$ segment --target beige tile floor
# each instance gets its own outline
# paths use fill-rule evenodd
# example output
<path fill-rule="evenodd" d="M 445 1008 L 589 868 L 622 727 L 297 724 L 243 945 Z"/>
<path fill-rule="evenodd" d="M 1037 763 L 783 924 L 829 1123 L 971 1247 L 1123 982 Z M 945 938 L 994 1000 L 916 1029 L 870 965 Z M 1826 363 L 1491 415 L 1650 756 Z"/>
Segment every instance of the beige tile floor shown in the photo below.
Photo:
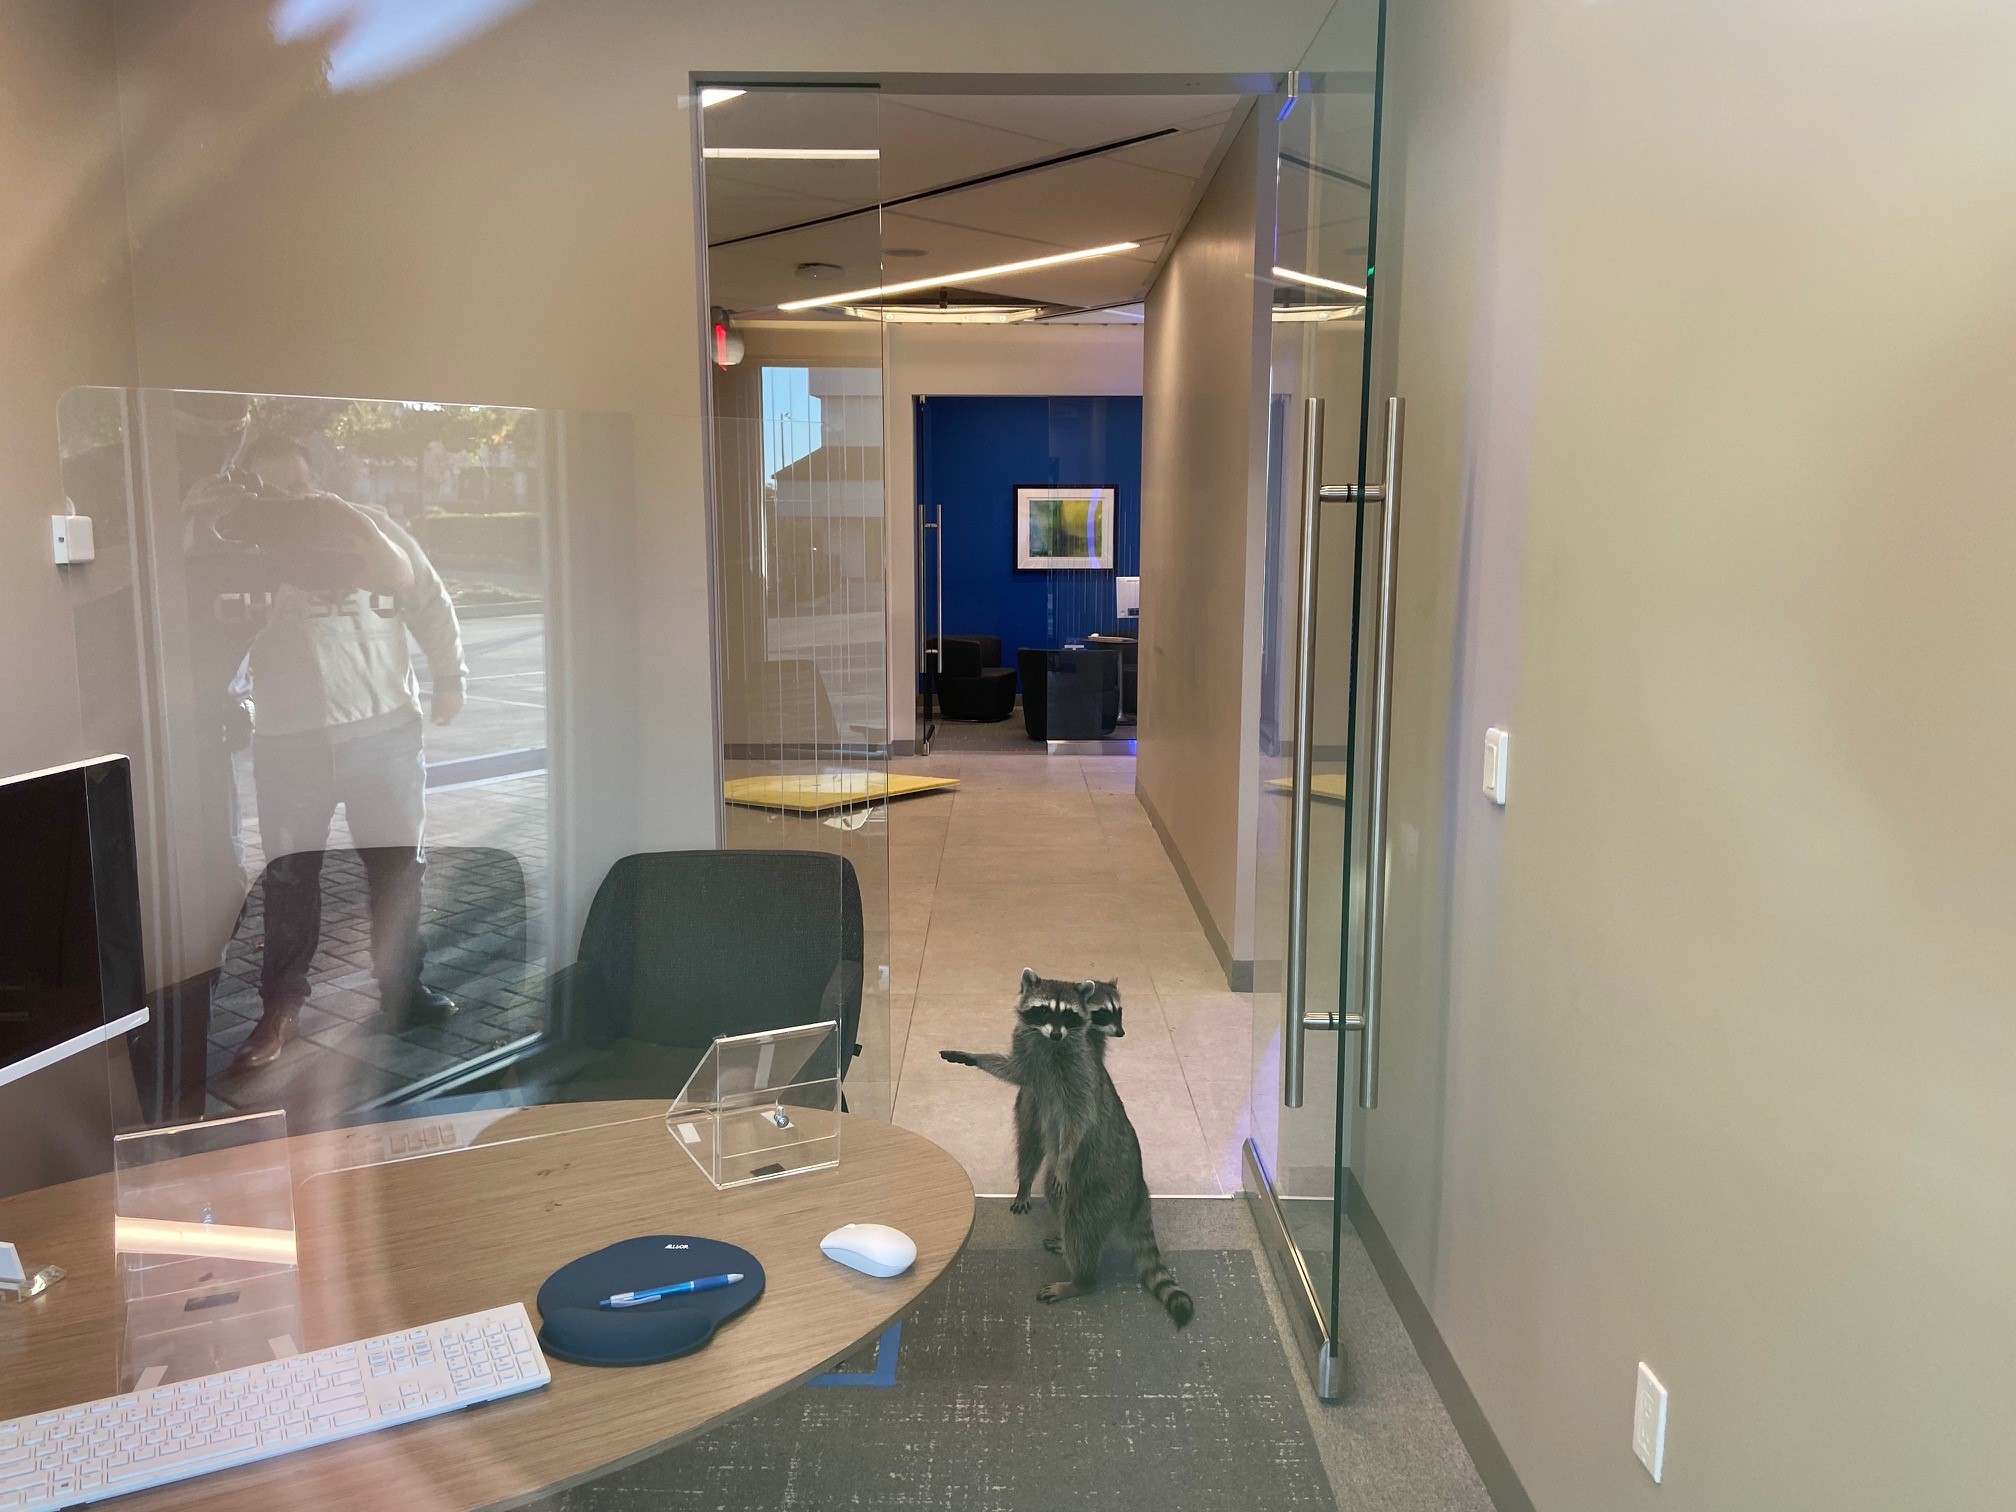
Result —
<path fill-rule="evenodd" d="M 959 778 L 958 789 L 890 805 L 891 1041 L 898 1074 L 893 1118 L 957 1154 L 984 1195 L 1013 1192 L 1012 1089 L 982 1073 L 941 1061 L 939 1049 L 1005 1050 L 1018 974 L 1027 965 L 1050 977 L 1120 979 L 1127 1034 L 1112 1046 L 1108 1063 L 1141 1139 L 1150 1190 L 1162 1196 L 1227 1194 L 1238 1190 L 1250 1052 L 1250 1006 L 1247 996 L 1229 991 L 1193 909 L 1134 792 L 1134 758 L 959 754 L 900 760 L 898 769 Z"/>

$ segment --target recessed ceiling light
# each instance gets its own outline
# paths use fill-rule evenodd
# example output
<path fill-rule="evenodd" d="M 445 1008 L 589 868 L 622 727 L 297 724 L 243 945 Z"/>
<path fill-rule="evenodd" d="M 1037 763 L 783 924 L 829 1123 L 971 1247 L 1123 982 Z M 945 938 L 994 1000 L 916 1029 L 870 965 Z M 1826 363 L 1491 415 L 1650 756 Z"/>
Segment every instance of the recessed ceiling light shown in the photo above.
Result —
<path fill-rule="evenodd" d="M 786 311 L 810 308 L 823 305 L 852 304 L 885 296 L 1006 275 L 1139 249 L 1139 242 L 1126 241 L 1087 249 L 981 268 L 948 273 L 944 275 L 779 304 L 776 308 Z"/>
<path fill-rule="evenodd" d="M 883 256 L 890 258 L 915 258 L 927 255 L 926 250 L 921 248 L 907 247 L 888 247 L 883 249 Z"/>
<path fill-rule="evenodd" d="M 1271 270 L 1274 277 L 1300 283 L 1308 286 L 1328 289 L 1365 298 L 1367 292 L 1365 288 L 1328 279 L 1307 273 L 1276 266 Z"/>
<path fill-rule="evenodd" d="M 863 319 L 876 319 L 895 324 L 1006 324 L 1026 321 L 1041 313 L 1044 307 L 1040 305 L 1018 306 L 991 305 L 911 306 L 861 304 L 842 306 L 844 313 Z"/>
<path fill-rule="evenodd" d="M 830 278 L 845 271 L 842 265 L 819 261 L 798 262 L 794 267 L 794 272 L 798 277 L 813 280 L 821 280 Z"/>
<path fill-rule="evenodd" d="M 815 148 L 712 147 L 702 149 L 707 159 L 805 161 L 879 160 L 879 148 Z"/>
<path fill-rule="evenodd" d="M 702 109 L 707 108 L 743 95 L 747 92 L 741 88 L 719 87 L 703 87 L 698 94 Z"/>
<path fill-rule="evenodd" d="M 1279 305 L 1272 308 L 1271 319 L 1275 322 L 1324 322 L 1336 320 L 1362 320 L 1365 312 L 1364 304 L 1324 304 Z"/>

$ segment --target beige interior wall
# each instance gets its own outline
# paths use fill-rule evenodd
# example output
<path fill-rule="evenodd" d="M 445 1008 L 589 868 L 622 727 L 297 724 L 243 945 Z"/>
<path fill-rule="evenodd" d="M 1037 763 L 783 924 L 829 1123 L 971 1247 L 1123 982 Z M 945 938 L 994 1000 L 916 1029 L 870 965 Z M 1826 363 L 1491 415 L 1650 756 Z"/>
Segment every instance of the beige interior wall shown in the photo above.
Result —
<path fill-rule="evenodd" d="M 8 89 L 0 106 L 0 222 L 9 361 L 0 366 L 0 462 L 8 489 L 0 622 L 9 655 L 0 676 L 0 753 L 13 771 L 81 754 L 95 744 L 79 704 L 130 705 L 132 690 L 80 689 L 74 609 L 109 576 L 102 566 L 62 577 L 43 565 L 56 480 L 55 396 L 79 382 L 520 404 L 628 414 L 636 497 L 575 512 L 559 560 L 582 567 L 554 640 L 569 667 L 621 670 L 554 684 L 572 749 L 596 754 L 555 804 L 576 837 L 598 836 L 574 861 L 588 879 L 620 848 L 714 844 L 718 809 L 702 407 L 703 327 L 688 85 L 694 72 L 821 75 L 1277 71 L 1298 55 L 1326 0 L 1270 0 L 1234 15 L 1206 0 L 1179 0 L 1150 33 L 1127 8 L 1038 0 L 1004 31 L 996 8 L 970 0 L 934 7 L 927 26 L 901 6 L 840 7 L 788 0 L 712 9 L 606 0 L 536 0 L 411 71 L 355 93 L 324 89 L 319 43 L 276 47 L 268 0 L 109 0 L 106 5 L 8 3 L 0 51 Z"/>
<path fill-rule="evenodd" d="M 884 388 L 889 558 L 889 645 L 892 741 L 915 741 L 916 701 L 903 695 L 915 685 L 917 670 L 915 551 L 916 499 L 914 397 L 922 395 L 1130 395 L 1142 392 L 1143 328 L 1139 325 L 1051 325 L 1028 327 L 898 325 L 888 328 L 888 365 Z"/>
<path fill-rule="evenodd" d="M 1272 224 L 1271 140 L 1258 110 L 1241 127 L 1147 299 L 1143 432 L 1141 722 L 1138 737 L 1137 787 L 1189 885 L 1226 964 L 1253 960 L 1253 870 L 1258 781 L 1252 731 L 1258 716 L 1268 350 L 1266 259 Z"/>
<path fill-rule="evenodd" d="M 1548 1510 L 2004 1508 L 2016 1236 L 2015 797 L 2001 759 L 2016 741 L 2016 425 L 2015 17 L 2005 8 L 1924 0 L 1587 6 L 1440 0 L 1393 9 L 1388 172 L 1398 239 L 1380 245 L 1382 285 L 1397 275 L 1398 390 L 1410 401 L 1392 794 L 1392 893 L 1382 1106 L 1365 1121 L 1359 1176 L 1535 1504 Z M 1672 1391 L 1665 1485 L 1656 1488 L 1630 1454 L 1634 1368 L 1644 1359 Z M 1511 729 L 1510 806 L 1493 810 L 1476 789 L 1485 726 Z"/>
<path fill-rule="evenodd" d="M 4 145 L 6 245 L 31 242 L 39 271 L 8 267 L 8 307 L 22 309 L 32 363 L 10 361 L 0 412 L 13 539 L 40 553 L 54 456 L 53 396 L 73 380 L 501 403 L 633 414 L 638 506 L 618 517 L 576 520 L 585 559 L 627 563 L 623 580 L 578 585 L 574 650 L 635 656 L 633 697 L 573 717 L 639 755 L 626 791 L 582 796 L 625 805 L 637 844 L 713 844 L 717 809 L 709 643 L 709 542 L 703 498 L 702 323 L 688 83 L 694 71 L 821 75 L 1273 71 L 1288 66 L 1322 17 L 1326 0 L 1273 0 L 1233 12 L 1204 0 L 1178 0 L 1147 30 L 1129 8 L 1038 0 L 1004 29 L 997 7 L 969 0 L 933 7 L 928 26 L 904 6 L 839 7 L 796 0 L 707 8 L 613 0 L 538 0 L 411 72 L 357 93 L 324 92 L 314 48 L 276 48 L 266 0 L 124 0 L 115 7 L 124 138 L 110 140 L 102 74 L 72 90 L 62 57 L 108 45 L 106 12 L 85 5 L 10 4 L 0 55 L 23 87 Z M 0 739 L 15 768 L 78 750 L 74 648 L 54 574 L 18 569 L 9 550 L 3 614 L 10 654 L 0 691 L 23 714 Z M 133 311 L 104 319 L 104 269 L 123 258 L 131 236 Z"/>
<path fill-rule="evenodd" d="M 76 384 L 126 384 L 133 367 L 130 294 L 127 280 L 111 6 L 76 0 L 0 0 L 0 533 L 0 648 L 0 774 L 30 770 L 89 755 L 76 660 L 76 617 L 128 584 L 116 541 L 108 541 L 100 562 L 58 569 L 52 562 L 49 516 L 64 509 L 57 422 L 58 397 Z"/>
<path fill-rule="evenodd" d="M 95 563 L 59 568 L 52 564 L 49 516 L 64 509 L 58 442 L 58 399 L 73 385 L 130 383 L 133 357 L 124 237 L 111 6 L 85 0 L 0 0 L 0 654 L 0 776 L 94 755 L 86 706 L 120 691 L 81 689 L 77 675 L 78 629 L 130 587 L 120 542 L 111 538 Z M 108 1166 L 113 1120 L 106 1092 L 113 1053 L 77 1055 L 16 1082 L 0 1098 L 0 1194 L 98 1172 Z"/>

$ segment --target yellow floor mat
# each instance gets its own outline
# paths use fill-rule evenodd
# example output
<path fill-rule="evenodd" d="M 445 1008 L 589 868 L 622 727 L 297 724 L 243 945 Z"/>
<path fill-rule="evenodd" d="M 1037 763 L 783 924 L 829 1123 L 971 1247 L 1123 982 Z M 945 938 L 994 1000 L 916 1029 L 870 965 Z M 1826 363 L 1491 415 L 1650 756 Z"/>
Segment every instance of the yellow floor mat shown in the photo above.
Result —
<path fill-rule="evenodd" d="M 958 779 L 858 771 L 784 776 L 755 776 L 730 779 L 723 783 L 724 800 L 740 806 L 816 814 L 875 800 L 894 800 L 957 787 Z"/>
<path fill-rule="evenodd" d="M 1341 773 L 1316 774 L 1311 780 L 1311 793 L 1315 798 L 1341 803 L 1346 799 L 1346 776 Z M 1270 789 L 1284 793 L 1291 793 L 1293 788 L 1292 778 L 1269 778 L 1265 784 Z"/>

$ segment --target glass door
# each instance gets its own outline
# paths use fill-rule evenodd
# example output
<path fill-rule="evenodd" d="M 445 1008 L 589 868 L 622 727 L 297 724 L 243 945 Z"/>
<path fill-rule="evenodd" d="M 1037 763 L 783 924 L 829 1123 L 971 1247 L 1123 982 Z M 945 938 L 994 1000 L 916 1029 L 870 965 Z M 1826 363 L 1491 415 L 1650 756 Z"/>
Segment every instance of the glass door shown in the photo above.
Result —
<path fill-rule="evenodd" d="M 1284 1292 L 1297 1312 L 1319 1396 L 1339 1398 L 1349 1385 L 1338 1317 L 1338 1250 L 1344 1239 L 1351 1099 L 1349 1040 L 1367 1035 L 1367 927 L 1377 907 L 1364 857 L 1375 852 L 1383 775 L 1373 754 L 1383 736 L 1378 697 L 1382 583 L 1390 580 L 1386 405 L 1368 395 L 1384 10 L 1379 0 L 1340 0 L 1271 109 L 1276 118 L 1266 559 L 1256 874 L 1255 1067 L 1246 1180 Z"/>
<path fill-rule="evenodd" d="M 834 904 L 862 956 L 826 994 L 840 1019 L 857 993 L 859 1024 L 845 1076 L 849 1109 L 887 1118 L 894 1100 L 889 1031 L 889 890 L 887 805 L 890 693 L 887 624 L 882 325 L 872 303 L 883 278 L 879 93 L 871 87 L 796 87 L 747 80 L 698 88 L 711 318 L 712 507 L 717 601 L 716 659 L 723 774 L 722 845 L 734 851 L 823 851 L 847 862 Z"/>

